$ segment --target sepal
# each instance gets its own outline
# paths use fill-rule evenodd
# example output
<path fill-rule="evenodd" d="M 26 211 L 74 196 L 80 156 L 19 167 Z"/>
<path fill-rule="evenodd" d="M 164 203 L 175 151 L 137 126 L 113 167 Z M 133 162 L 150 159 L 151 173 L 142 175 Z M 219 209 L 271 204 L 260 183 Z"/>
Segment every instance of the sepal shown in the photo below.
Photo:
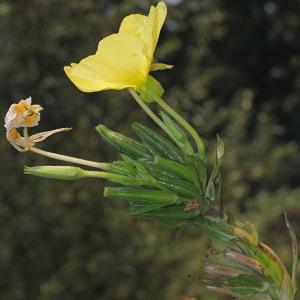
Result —
<path fill-rule="evenodd" d="M 149 75 L 146 80 L 143 84 L 136 88 L 136 90 L 140 96 L 142 100 L 146 102 L 146 103 L 150 103 L 154 101 L 157 97 L 159 98 L 163 96 L 164 92 L 164 90 L 162 86 L 155 78 L 150 75 Z"/>

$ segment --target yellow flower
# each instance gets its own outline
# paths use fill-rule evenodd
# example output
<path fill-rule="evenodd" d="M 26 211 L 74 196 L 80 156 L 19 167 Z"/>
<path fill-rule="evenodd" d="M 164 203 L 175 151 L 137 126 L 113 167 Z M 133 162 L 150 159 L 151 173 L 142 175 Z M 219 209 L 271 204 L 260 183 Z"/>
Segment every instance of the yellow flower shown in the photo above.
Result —
<path fill-rule="evenodd" d="M 153 57 L 161 29 L 166 17 L 167 12 L 167 8 L 164 2 L 160 2 L 156 7 L 151 7 L 148 16 L 137 14 L 130 15 L 124 18 L 118 33 L 110 35 L 99 42 L 98 49 L 96 53 L 83 59 L 77 64 L 74 63 L 64 68 L 65 71 L 70 80 L 81 90 L 85 92 L 91 92 L 111 89 L 120 90 L 126 88 L 137 88 L 143 84 L 146 80 L 150 71 L 154 70 L 167 69 L 173 67 L 165 64 L 152 64 Z"/>
<path fill-rule="evenodd" d="M 8 130 L 12 128 L 28 127 L 32 127 L 37 126 L 40 120 L 40 112 L 43 108 L 39 105 L 33 105 L 31 104 L 32 100 L 30 96 L 29 98 L 28 98 L 24 100 L 20 100 L 17 104 L 15 103 L 11 105 L 5 117 L 5 123 L 4 127 Z"/>

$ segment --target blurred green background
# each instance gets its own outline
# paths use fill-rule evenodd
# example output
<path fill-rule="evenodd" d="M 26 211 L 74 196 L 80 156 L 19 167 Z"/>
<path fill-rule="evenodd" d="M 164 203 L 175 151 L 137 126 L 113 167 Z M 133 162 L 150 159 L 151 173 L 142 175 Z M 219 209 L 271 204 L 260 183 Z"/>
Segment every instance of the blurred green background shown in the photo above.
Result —
<path fill-rule="evenodd" d="M 163 29 L 156 54 L 159 61 L 175 65 L 174 70 L 155 73 L 166 89 L 165 98 L 192 123 L 205 140 L 212 158 L 217 132 L 224 139 L 226 153 L 223 169 L 225 199 L 227 211 L 242 220 L 250 220 L 257 224 L 263 240 L 272 246 L 290 267 L 291 247 L 282 214 L 285 208 L 296 231 L 300 237 L 300 151 L 299 147 L 300 129 L 300 38 L 300 1 L 239 0 L 169 0 L 167 22 Z M 105 299 L 174 300 L 187 296 L 205 300 L 230 299 L 206 291 L 201 282 L 201 271 L 207 245 L 206 240 L 196 228 L 186 228 L 181 234 L 160 224 L 136 219 L 128 214 L 126 203 L 104 199 L 102 193 L 106 182 L 91 179 L 74 182 L 61 182 L 22 175 L 24 165 L 58 164 L 31 153 L 18 153 L 5 141 L 5 131 L 2 125 L 0 147 L 1 159 L 0 180 L 0 298 L 4 300 L 88 300 Z M 57 135 L 41 145 L 42 149 L 99 161 L 113 161 L 118 155 L 97 136 L 94 126 L 101 122 L 114 130 L 131 135 L 130 125 L 135 119 L 154 126 L 126 92 L 109 91 L 100 93 L 85 94 L 76 89 L 64 75 L 63 66 L 80 59 L 94 52 L 100 39 L 117 30 L 122 18 L 131 13 L 147 13 L 153 1 L 81 0 L 60 1 L 56 0 L 1 0 L 0 5 L 0 113 L 3 118 L 11 102 L 31 96 L 34 102 L 44 106 L 39 131 L 72 126 L 73 132 Z"/>

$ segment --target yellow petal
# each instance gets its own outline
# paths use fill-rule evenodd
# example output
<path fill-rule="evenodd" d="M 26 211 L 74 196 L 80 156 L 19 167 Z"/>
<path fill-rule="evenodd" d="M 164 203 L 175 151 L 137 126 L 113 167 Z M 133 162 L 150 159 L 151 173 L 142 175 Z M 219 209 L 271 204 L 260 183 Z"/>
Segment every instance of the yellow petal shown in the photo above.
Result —
<path fill-rule="evenodd" d="M 81 60 L 79 64 L 72 64 L 71 67 L 65 67 L 65 72 L 72 82 L 81 90 L 85 92 L 91 92 L 109 89 L 115 89 L 117 90 L 131 87 L 135 87 L 139 85 L 146 79 L 149 72 L 151 61 L 148 60 L 145 54 L 145 46 L 143 42 L 133 35 L 119 33 L 111 35 L 100 41 L 96 54 Z"/>
<path fill-rule="evenodd" d="M 147 17 L 143 15 L 139 14 L 133 14 L 124 18 L 121 24 L 119 29 L 119 33 L 122 33 L 136 35 L 139 37 L 141 37 L 138 35 L 142 35 Z"/>
<path fill-rule="evenodd" d="M 165 3 L 160 1 L 156 7 L 151 7 L 150 12 L 148 17 L 152 26 L 152 31 L 153 49 L 153 54 L 156 47 L 161 29 L 164 23 L 167 13 L 167 7 Z"/>
<path fill-rule="evenodd" d="M 162 63 L 153 63 L 155 64 L 151 64 L 150 69 L 150 71 L 155 71 L 159 70 L 172 69 L 173 67 L 173 65 L 170 65 Z"/>
<path fill-rule="evenodd" d="M 130 15 L 124 18 L 120 26 L 119 33 L 131 34 L 135 36 L 141 40 L 145 43 L 148 59 L 152 60 L 162 26 L 165 20 L 167 12 L 167 8 L 164 2 L 160 2 L 156 7 L 152 6 L 148 16 L 137 14 Z"/>

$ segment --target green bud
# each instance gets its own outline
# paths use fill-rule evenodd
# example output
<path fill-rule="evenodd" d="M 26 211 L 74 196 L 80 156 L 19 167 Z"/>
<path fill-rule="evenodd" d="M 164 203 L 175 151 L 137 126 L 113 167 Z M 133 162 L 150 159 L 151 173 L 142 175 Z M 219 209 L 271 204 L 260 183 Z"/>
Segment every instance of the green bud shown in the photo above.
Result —
<path fill-rule="evenodd" d="M 127 163 L 123 161 L 115 161 L 109 166 L 108 171 L 112 173 L 127 176 L 131 176 L 131 172 L 128 169 Z"/>
<path fill-rule="evenodd" d="M 143 178 L 138 178 L 130 176 L 125 176 L 117 174 L 108 173 L 104 172 L 94 172 L 94 174 L 93 175 L 93 171 L 89 171 L 87 175 L 87 177 L 93 177 L 104 178 L 112 182 L 121 184 L 127 186 L 137 186 L 148 185 L 152 186 L 155 182 L 152 180 L 145 179 Z"/>
<path fill-rule="evenodd" d="M 121 152 L 135 158 L 148 158 L 152 156 L 151 154 L 146 147 L 142 144 L 134 140 L 119 133 L 113 131 L 109 129 L 103 125 L 99 125 L 94 129 L 101 135 L 103 139 L 113 146 Z"/>
<path fill-rule="evenodd" d="M 137 91 L 144 102 L 150 103 L 153 102 L 156 97 L 162 97 L 164 90 L 160 83 L 153 77 L 150 74 L 142 85 L 137 88 Z"/>
<path fill-rule="evenodd" d="M 194 166 L 200 180 L 202 184 L 203 189 L 204 189 L 207 181 L 207 168 L 203 160 L 197 156 L 194 156 L 193 159 L 192 163 Z"/>
<path fill-rule="evenodd" d="M 196 187 L 192 184 L 181 179 L 168 177 L 166 176 L 159 176 L 156 180 L 158 184 L 172 192 L 176 193 L 177 195 L 186 199 L 187 200 L 192 200 L 198 197 L 199 196 L 199 192 Z"/>
<path fill-rule="evenodd" d="M 24 169 L 24 173 L 27 174 L 41 177 L 57 179 L 64 180 L 77 180 L 82 178 L 85 177 L 85 171 L 78 167 L 68 166 L 38 166 L 34 167 L 25 167 Z"/>
<path fill-rule="evenodd" d="M 168 115 L 161 111 L 160 114 L 162 118 L 164 123 L 171 133 L 173 138 L 185 154 L 189 155 L 193 155 L 194 154 L 193 149 L 184 131 L 171 119 Z"/>
<path fill-rule="evenodd" d="M 161 135 L 149 128 L 135 121 L 132 126 L 133 131 L 135 132 L 151 152 L 153 155 L 157 156 L 165 157 L 175 161 L 184 162 L 183 153 L 172 143 Z"/>
<path fill-rule="evenodd" d="M 187 166 L 177 162 L 167 159 L 159 157 L 155 157 L 155 165 L 169 172 L 174 174 L 174 175 L 184 179 L 192 183 L 200 190 L 201 190 L 197 173 L 193 167 L 191 166 Z"/>
<path fill-rule="evenodd" d="M 153 178 L 149 173 L 147 169 L 139 162 L 133 159 L 128 156 L 123 154 L 121 156 L 129 171 L 132 177 L 133 176 L 144 178 Z"/>
<path fill-rule="evenodd" d="M 106 197 L 118 199 L 122 199 L 132 201 L 142 201 L 140 200 L 146 201 L 149 203 L 153 203 L 158 202 L 166 204 L 170 204 L 175 203 L 178 199 L 178 198 L 175 194 L 168 192 L 156 190 L 146 189 L 141 188 L 113 187 L 106 187 L 104 191 L 104 196 Z"/>
<path fill-rule="evenodd" d="M 186 210 L 186 205 L 180 204 L 179 205 L 175 205 L 164 207 L 141 214 L 140 217 L 148 219 L 153 219 L 161 221 L 165 223 L 168 222 L 187 221 L 195 218 L 200 215 L 199 214 L 199 210 L 198 209 Z"/>

